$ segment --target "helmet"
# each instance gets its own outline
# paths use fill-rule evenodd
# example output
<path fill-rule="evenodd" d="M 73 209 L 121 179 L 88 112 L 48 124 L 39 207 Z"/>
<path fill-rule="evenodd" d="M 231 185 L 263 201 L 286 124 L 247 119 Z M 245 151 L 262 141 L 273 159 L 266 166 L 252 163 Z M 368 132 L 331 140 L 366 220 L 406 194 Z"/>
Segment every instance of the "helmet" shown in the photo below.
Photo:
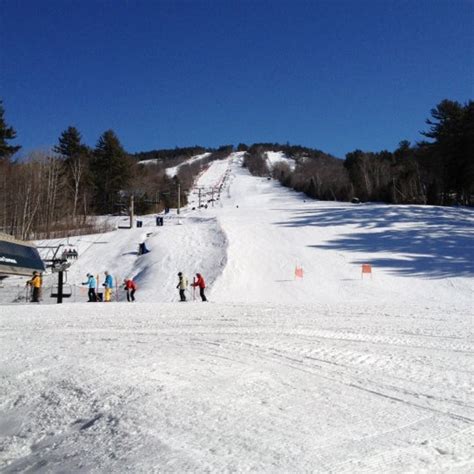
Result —
<path fill-rule="evenodd" d="M 182 272 L 178 272 L 178 276 L 182 276 Z"/>

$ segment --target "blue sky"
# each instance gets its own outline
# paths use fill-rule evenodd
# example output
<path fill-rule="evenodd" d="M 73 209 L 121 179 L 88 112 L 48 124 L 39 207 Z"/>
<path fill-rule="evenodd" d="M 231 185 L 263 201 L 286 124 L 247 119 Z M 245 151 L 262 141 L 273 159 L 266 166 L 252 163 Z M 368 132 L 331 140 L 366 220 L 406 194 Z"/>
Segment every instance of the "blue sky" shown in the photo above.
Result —
<path fill-rule="evenodd" d="M 353 150 L 393 150 L 401 140 L 418 141 L 431 108 L 445 98 L 466 102 L 474 97 L 474 0 L 361 1 L 337 0 L 182 1 L 0 0 L 0 97 L 4 102 L 7 122 L 17 130 L 19 143 L 27 150 L 54 145 L 63 129 L 74 124 L 81 132 L 87 145 L 95 145 L 100 134 L 111 127 L 129 152 L 194 145 L 212 146 L 265 141 L 298 144 L 321 149 L 340 157 Z"/>

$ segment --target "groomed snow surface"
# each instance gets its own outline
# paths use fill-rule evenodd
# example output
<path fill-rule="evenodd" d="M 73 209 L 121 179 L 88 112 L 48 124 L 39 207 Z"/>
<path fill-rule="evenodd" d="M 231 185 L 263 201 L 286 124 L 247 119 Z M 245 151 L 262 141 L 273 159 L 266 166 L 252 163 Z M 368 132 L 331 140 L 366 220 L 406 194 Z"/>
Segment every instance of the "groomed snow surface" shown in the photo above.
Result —
<path fill-rule="evenodd" d="M 242 153 L 214 163 L 199 178 L 190 205 L 181 215 L 165 215 L 165 226 L 156 228 L 154 216 L 143 216 L 143 228 L 72 238 L 59 244 L 75 245 L 80 254 L 67 273 L 73 295 L 61 306 L 48 297 L 55 275 L 46 275 L 43 303 L 38 305 L 22 303 L 24 280 L 9 278 L 0 293 L 0 446 L 1 472 L 242 472 L 472 472 L 474 427 L 472 335 L 474 259 L 472 240 L 474 221 L 471 209 L 315 202 L 265 179 L 252 177 L 241 167 Z M 89 271 L 102 277 L 107 269 L 119 280 L 133 276 L 138 283 L 137 303 L 126 303 L 120 289 L 113 303 L 86 303 L 86 290 L 80 285 Z M 190 280 L 198 270 L 207 278 L 210 303 L 191 301 L 178 304 L 177 271 L 184 271 Z M 361 263 L 372 263 L 373 275 L 361 278 Z M 137 246 L 145 241 L 151 253 L 137 256 Z M 303 267 L 304 279 L 294 279 L 295 266 Z"/>

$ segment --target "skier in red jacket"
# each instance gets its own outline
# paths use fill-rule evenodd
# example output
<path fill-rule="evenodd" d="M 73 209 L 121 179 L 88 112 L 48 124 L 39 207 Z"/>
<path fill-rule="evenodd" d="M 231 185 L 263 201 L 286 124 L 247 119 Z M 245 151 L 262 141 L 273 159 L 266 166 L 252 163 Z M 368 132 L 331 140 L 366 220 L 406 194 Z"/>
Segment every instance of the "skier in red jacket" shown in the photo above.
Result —
<path fill-rule="evenodd" d="M 135 282 L 131 279 L 125 279 L 124 282 L 124 288 L 127 293 L 127 301 L 129 302 L 133 302 L 136 300 L 135 299 L 134 295 L 137 288 L 137 286 Z"/>
<path fill-rule="evenodd" d="M 200 295 L 203 302 L 204 302 L 208 301 L 205 295 L 204 291 L 206 287 L 204 279 L 200 273 L 196 273 L 196 279 L 192 285 L 194 287 L 199 287 Z"/>

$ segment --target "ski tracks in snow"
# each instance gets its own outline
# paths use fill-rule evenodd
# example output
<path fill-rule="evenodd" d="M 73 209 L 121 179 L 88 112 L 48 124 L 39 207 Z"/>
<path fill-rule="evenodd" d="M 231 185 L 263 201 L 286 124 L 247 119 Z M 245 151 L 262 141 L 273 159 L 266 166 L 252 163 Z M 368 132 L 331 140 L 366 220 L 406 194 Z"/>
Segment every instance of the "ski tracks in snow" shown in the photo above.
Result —
<path fill-rule="evenodd" d="M 74 315 L 63 312 L 66 307 L 5 308 L 16 313 L 2 317 L 2 388 L 0 408 L 3 435 L 0 467 L 8 473 L 33 469 L 78 471 L 132 469 L 136 472 L 211 472 L 256 470 L 262 472 L 349 472 L 355 470 L 378 472 L 384 467 L 396 472 L 424 469 L 460 468 L 473 460 L 470 444 L 474 415 L 470 393 L 471 352 L 467 351 L 466 316 L 452 317 L 434 345 L 430 336 L 447 316 L 417 309 L 417 320 L 401 308 L 368 313 L 362 309 L 343 307 L 327 309 L 316 306 L 294 307 L 259 305 L 186 304 L 74 305 Z"/>

